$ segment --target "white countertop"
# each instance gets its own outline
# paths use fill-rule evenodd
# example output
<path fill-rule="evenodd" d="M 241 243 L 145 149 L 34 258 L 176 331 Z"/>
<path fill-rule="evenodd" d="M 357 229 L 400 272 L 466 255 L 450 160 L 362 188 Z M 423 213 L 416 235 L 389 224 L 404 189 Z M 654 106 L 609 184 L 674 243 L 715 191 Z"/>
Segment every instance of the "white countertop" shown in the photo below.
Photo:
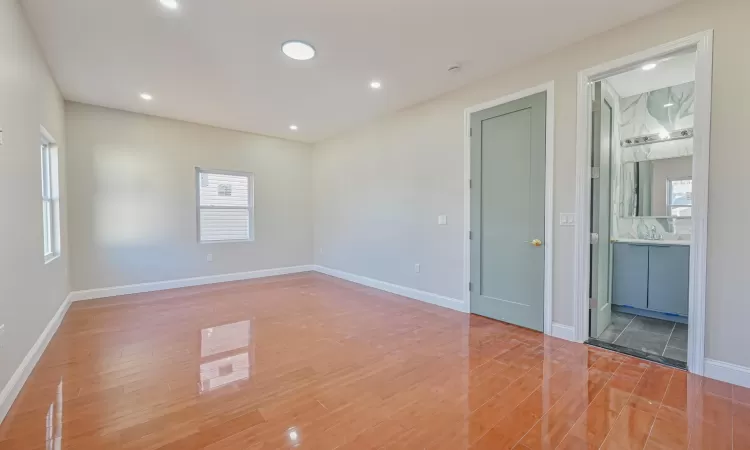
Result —
<path fill-rule="evenodd" d="M 689 246 L 692 241 L 690 240 L 653 240 L 639 239 L 621 238 L 611 239 L 611 242 L 616 243 L 631 243 L 636 244 L 659 245 L 678 245 Z"/>

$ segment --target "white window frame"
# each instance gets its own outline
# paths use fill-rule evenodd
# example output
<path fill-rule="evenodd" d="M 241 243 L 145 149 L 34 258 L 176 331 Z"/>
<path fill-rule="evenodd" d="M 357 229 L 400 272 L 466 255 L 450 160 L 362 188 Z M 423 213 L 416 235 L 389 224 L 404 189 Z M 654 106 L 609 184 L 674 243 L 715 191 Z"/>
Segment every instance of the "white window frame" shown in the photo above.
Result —
<path fill-rule="evenodd" d="M 691 192 L 691 203 L 688 205 L 680 205 L 672 204 L 672 193 L 673 188 L 672 183 L 676 181 L 692 181 L 692 177 L 680 177 L 676 178 L 667 178 L 667 209 L 669 217 L 674 217 L 687 218 L 692 216 L 674 216 L 672 212 L 674 208 L 681 208 L 690 207 L 692 212 L 693 203 L 692 205 L 692 189 Z"/>
<path fill-rule="evenodd" d="M 197 233 L 196 240 L 201 244 L 245 243 L 254 241 L 255 235 L 254 212 L 254 196 L 255 192 L 254 183 L 254 174 L 250 172 L 231 171 L 225 170 L 205 169 L 196 166 L 195 172 L 196 208 L 196 229 Z M 247 178 L 248 192 L 248 202 L 245 207 L 215 206 L 201 206 L 200 188 L 201 186 L 201 174 L 214 174 L 238 176 Z M 248 239 L 211 240 L 201 240 L 201 222 L 200 217 L 202 209 L 227 209 L 248 210 Z"/>
<path fill-rule="evenodd" d="M 45 264 L 54 260 L 61 255 L 61 241 L 59 195 L 59 179 L 58 148 L 54 139 L 44 128 L 40 127 L 41 134 L 40 145 L 41 179 L 43 253 Z"/>

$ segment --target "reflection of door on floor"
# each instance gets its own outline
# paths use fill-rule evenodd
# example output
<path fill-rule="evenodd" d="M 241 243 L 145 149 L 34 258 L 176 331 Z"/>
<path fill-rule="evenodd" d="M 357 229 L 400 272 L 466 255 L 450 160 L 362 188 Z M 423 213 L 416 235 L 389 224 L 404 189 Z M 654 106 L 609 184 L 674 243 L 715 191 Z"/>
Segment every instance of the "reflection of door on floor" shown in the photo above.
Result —
<path fill-rule="evenodd" d="M 546 93 L 541 93 L 471 114 L 471 312 L 537 330 L 543 330 L 544 278 L 544 252 L 543 248 L 545 201 Z"/>

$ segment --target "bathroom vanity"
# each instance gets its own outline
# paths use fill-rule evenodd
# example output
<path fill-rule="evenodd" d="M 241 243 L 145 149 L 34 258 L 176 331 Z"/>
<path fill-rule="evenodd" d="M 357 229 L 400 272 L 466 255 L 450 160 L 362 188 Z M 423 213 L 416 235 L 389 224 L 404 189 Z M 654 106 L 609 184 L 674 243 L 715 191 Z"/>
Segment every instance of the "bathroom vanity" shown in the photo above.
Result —
<path fill-rule="evenodd" d="M 613 240 L 612 279 L 612 304 L 657 313 L 687 317 L 688 313 L 689 271 L 690 250 L 689 241 L 676 241 L 628 239 Z"/>

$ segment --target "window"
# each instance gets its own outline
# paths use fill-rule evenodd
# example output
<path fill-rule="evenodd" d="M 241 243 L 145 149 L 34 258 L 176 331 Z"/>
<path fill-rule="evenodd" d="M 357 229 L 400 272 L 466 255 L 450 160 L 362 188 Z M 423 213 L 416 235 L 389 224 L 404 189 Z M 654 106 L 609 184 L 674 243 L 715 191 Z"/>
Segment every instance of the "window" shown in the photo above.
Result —
<path fill-rule="evenodd" d="M 52 260 L 60 255 L 60 236 L 58 170 L 57 152 L 57 148 L 54 142 L 46 131 L 42 130 L 41 149 L 42 202 L 43 238 L 43 252 L 46 263 Z"/>
<path fill-rule="evenodd" d="M 686 178 L 682 179 L 667 179 L 667 202 L 669 215 L 673 217 L 690 217 L 692 213 L 692 178 Z"/>
<path fill-rule="evenodd" d="M 198 215 L 198 229 L 199 241 L 203 243 L 214 242 L 252 241 L 254 237 L 253 228 L 253 175 L 248 173 L 229 172 L 197 169 Z"/>

